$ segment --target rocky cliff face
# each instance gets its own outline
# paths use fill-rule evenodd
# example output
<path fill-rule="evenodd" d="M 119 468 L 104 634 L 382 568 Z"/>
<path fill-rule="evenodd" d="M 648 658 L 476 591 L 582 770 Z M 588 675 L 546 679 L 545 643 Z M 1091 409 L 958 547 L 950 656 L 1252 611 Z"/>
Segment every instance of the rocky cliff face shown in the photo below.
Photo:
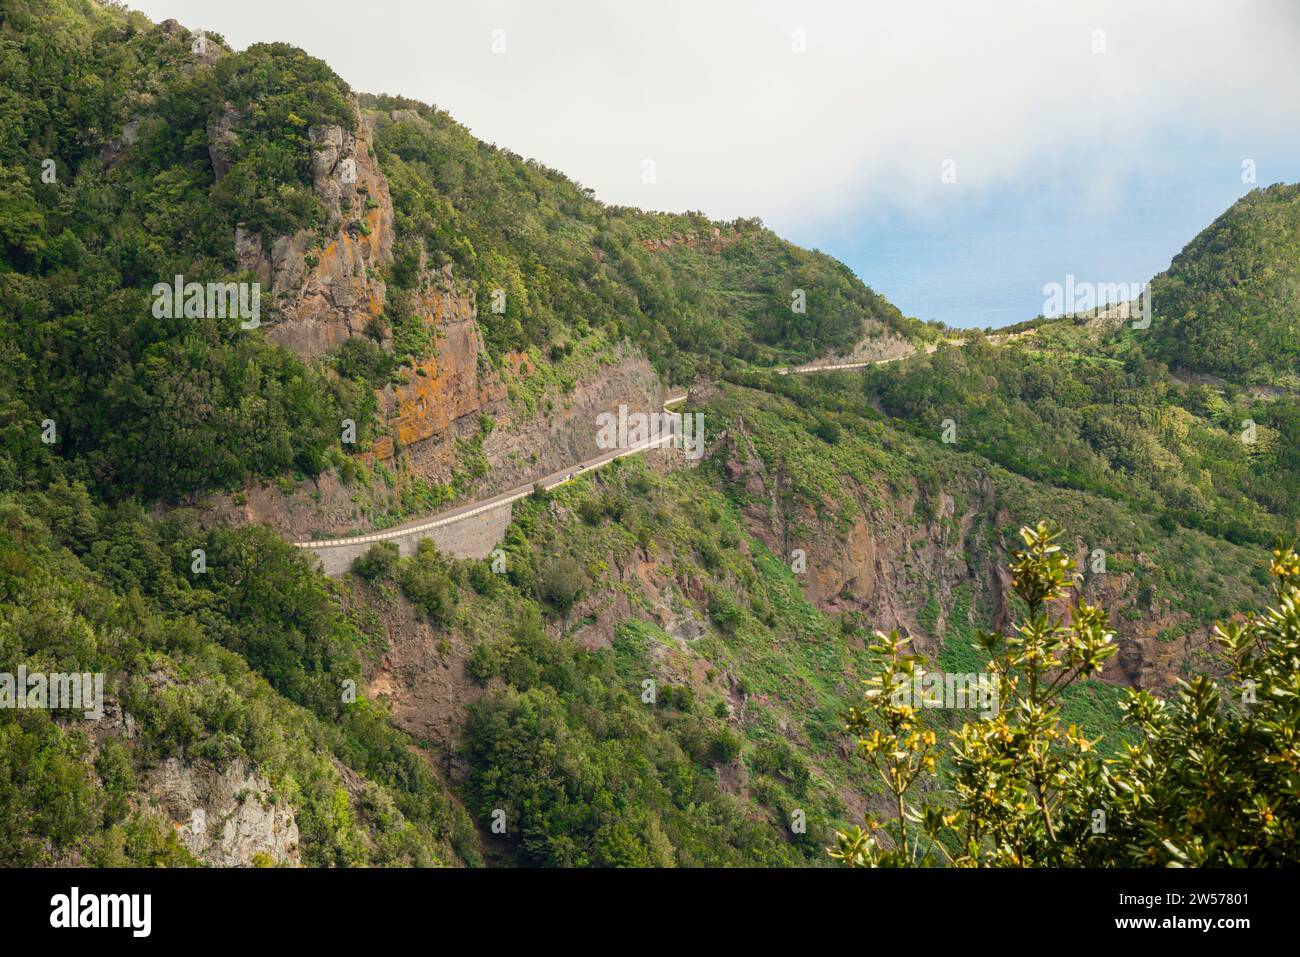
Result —
<path fill-rule="evenodd" d="M 238 229 L 234 240 L 239 267 L 253 273 L 270 289 L 272 319 L 266 323 L 268 336 L 305 359 L 319 357 L 353 336 L 370 334 L 391 350 L 391 335 L 381 321 L 389 294 L 379 271 L 391 261 L 396 228 L 389 186 L 373 155 L 371 121 L 361 118 L 356 136 L 339 126 L 311 127 L 314 189 L 326 215 L 320 231 L 303 230 L 292 236 L 266 237 Z M 505 385 L 481 361 L 484 349 L 473 293 L 455 280 L 449 265 L 436 271 L 422 260 L 419 269 L 419 291 L 413 304 L 417 317 L 436 330 L 436 354 L 407 370 L 406 384 L 387 386 L 380 394 L 380 408 L 390 430 L 375 443 L 372 459 L 392 460 L 397 448 L 410 448 L 454 436 L 457 423 L 483 412 L 498 413 L 505 398 Z M 225 114 L 209 130 L 215 144 L 226 141 L 238 120 Z"/>
<path fill-rule="evenodd" d="M 729 226 L 725 234 L 720 227 L 711 227 L 706 231 L 688 231 L 684 232 L 674 231 L 668 237 L 642 240 L 643 247 L 654 252 L 668 250 L 675 247 L 702 248 L 710 252 L 718 252 L 733 244 L 742 238 L 742 234 Z"/>
<path fill-rule="evenodd" d="M 785 495 L 781 472 L 763 461 L 741 424 L 723 438 L 718 455 L 727 481 L 742 489 L 752 503 L 744 509 L 749 531 L 775 554 L 790 557 L 797 548 L 805 554 L 806 570 L 799 576 L 809 599 L 827 614 L 858 613 L 874 629 L 896 629 L 912 638 L 914 649 L 934 659 L 953 627 L 1007 628 L 1013 619 L 1011 583 L 1006 564 L 1016 528 L 1039 517 L 1012 513 L 1001 489 L 989 477 L 972 474 L 935 493 L 921 487 L 883 498 L 855 489 L 859 504 L 856 516 L 845 528 L 836 523 L 835 510 L 792 506 Z M 1185 612 L 1172 610 L 1168 602 L 1146 600 L 1139 575 L 1124 570 L 1089 575 L 1089 549 L 1082 540 L 1067 544 L 1082 575 L 1079 591 L 1087 601 L 1107 609 L 1120 649 L 1101 677 L 1106 682 L 1164 692 L 1190 667 L 1211 672 L 1209 626 L 1193 625 Z M 1146 556 L 1112 551 L 1110 557 L 1114 564 L 1142 566 Z M 1163 637 L 1172 631 L 1185 633 L 1174 639 Z M 1057 613 L 1069 617 L 1064 602 Z"/>
<path fill-rule="evenodd" d="M 454 280 L 450 264 L 435 272 L 422 262 L 420 272 L 426 278 L 415 304 L 418 314 L 438 331 L 437 354 L 408 370 L 405 383 L 386 387 L 380 395 L 381 412 L 391 431 L 378 439 L 372 450 L 373 457 L 384 462 L 393 458 L 397 447 L 411 449 L 417 465 L 437 451 L 427 443 L 444 444 L 446 439 L 475 427 L 478 413 L 497 414 L 505 409 L 506 387 L 499 377 L 484 369 L 485 346 L 478 322 L 475 298 Z"/>
<path fill-rule="evenodd" d="M 299 865 L 299 834 L 293 810 L 274 796 L 268 783 L 238 759 L 222 771 L 203 765 L 187 765 L 172 757 L 152 770 L 144 790 L 172 821 L 186 847 L 198 860 L 217 866 L 248 866 L 258 863 L 294 866 Z"/>
<path fill-rule="evenodd" d="M 754 503 L 744 508 L 748 530 L 772 552 L 792 560 L 801 551 L 805 570 L 799 574 L 809 600 L 825 613 L 861 612 L 880 630 L 896 629 L 912 637 L 915 649 L 930 656 L 939 653 L 942 637 L 921 625 L 921 610 L 933 594 L 941 607 L 951 607 L 954 589 L 965 581 L 978 589 L 974 604 L 998 608 L 1004 600 L 994 568 L 972 568 L 971 555 L 984 552 L 996 537 L 992 491 L 986 486 L 966 489 L 973 504 L 956 517 L 954 496 L 941 493 L 936 503 L 922 503 L 923 492 L 919 488 L 893 501 L 870 505 L 870 496 L 861 496 L 862 513 L 845 529 L 837 528 L 826 512 L 791 505 L 786 501 L 784 475 L 764 461 L 740 422 L 725 436 L 719 459 L 728 481 L 741 487 Z M 953 535 L 954 517 L 959 531 Z"/>
<path fill-rule="evenodd" d="M 448 483 L 459 465 L 454 439 L 478 435 L 481 415 L 493 416 L 496 426 L 482 447 L 491 469 L 473 491 L 484 495 L 528 481 L 595 454 L 596 416 L 621 404 L 648 410 L 659 409 L 661 387 L 655 371 L 638 351 L 620 346 L 610 361 L 581 378 L 568 393 L 550 395 L 545 414 L 509 403 L 505 381 L 488 362 L 474 295 L 446 266 L 434 269 L 421 254 L 411 309 L 435 334 L 433 354 L 405 368 L 402 381 L 388 384 L 377 395 L 381 423 L 378 436 L 362 461 L 383 464 L 430 483 Z M 233 241 L 239 267 L 258 278 L 270 307 L 263 323 L 267 335 L 306 360 L 321 357 L 352 336 L 370 335 L 391 351 L 391 334 L 382 319 L 389 297 L 381 269 L 392 261 L 396 227 L 388 182 L 375 161 L 372 145 L 372 118 L 362 117 L 355 135 L 338 126 L 311 127 L 314 190 L 326 214 L 323 228 L 270 238 L 238 228 Z M 264 484 L 210 504 L 216 519 L 231 523 L 266 522 L 289 536 L 342 535 L 371 526 L 368 513 L 390 509 L 401 492 L 377 488 L 359 492 L 330 475 L 287 494 L 277 485 Z M 214 172 L 222 176 L 230 144 L 238 137 L 239 115 L 228 109 L 211 117 L 208 130 Z M 532 372 L 523 356 L 511 363 L 516 378 Z"/>
<path fill-rule="evenodd" d="M 652 410 L 662 407 L 662 386 L 651 364 L 635 349 L 620 347 L 611 362 L 576 383 L 571 392 L 550 396 L 551 411 L 537 414 L 504 401 L 504 385 L 479 385 L 473 390 L 456 386 L 457 366 L 440 366 L 445 353 L 421 367 L 430 370 L 427 376 L 409 375 L 409 385 L 384 389 L 380 404 L 404 442 L 401 453 L 404 469 L 394 477 L 394 488 L 376 480 L 368 487 L 347 484 L 331 472 L 287 492 L 277 482 L 248 485 L 238 496 L 223 496 L 209 501 L 206 513 L 221 524 L 267 523 L 289 539 L 341 537 L 373 526 L 370 513 L 399 507 L 403 482 L 414 476 L 437 484 L 449 481 L 460 464 L 455 438 L 477 433 L 479 413 L 496 413 L 495 428 L 482 442 L 489 470 L 472 488 L 466 498 L 477 499 L 528 483 L 597 454 L 597 416 L 626 403 L 631 409 Z M 391 438 L 378 441 L 365 459 L 393 464 L 394 448 Z M 463 554 L 474 554 L 480 549 L 470 548 Z"/>
<path fill-rule="evenodd" d="M 663 391 L 658 374 L 638 349 L 624 345 L 615 348 L 611 362 L 575 383 L 571 391 L 551 397 L 552 410 L 543 417 L 532 415 L 520 407 L 513 407 L 506 411 L 491 434 L 484 440 L 484 451 L 492 467 L 491 475 L 484 485 L 484 490 L 495 491 L 513 486 L 597 455 L 598 414 L 616 411 L 620 403 L 635 411 L 654 412 L 662 409 Z"/>
<path fill-rule="evenodd" d="M 215 866 L 299 866 L 301 862 L 296 810 L 282 795 L 277 795 L 267 778 L 239 758 L 222 767 L 206 761 L 187 762 L 173 756 L 140 771 L 129 803 L 142 814 L 161 816 L 197 861 Z M 94 723 L 90 733 L 92 763 L 107 739 L 115 739 L 129 747 L 138 743 L 139 731 L 135 717 L 111 696 L 105 703 L 105 719 Z M 151 682 L 167 683 L 161 672 L 148 677 Z M 71 858 L 66 864 L 79 867 L 82 862 Z"/>
<path fill-rule="evenodd" d="M 238 268 L 253 273 L 270 292 L 271 320 L 267 324 L 267 335 L 304 358 L 318 357 L 350 337 L 360 335 L 383 314 L 387 291 L 377 269 L 391 260 L 394 237 L 394 216 L 389 188 L 372 155 L 370 127 L 362 121 L 355 135 L 338 126 L 311 127 L 313 186 L 326 214 L 321 230 L 302 230 L 291 236 L 265 237 L 238 227 L 234 240 Z M 209 126 L 215 169 L 220 176 L 220 145 L 237 133 L 238 117 L 226 113 Z"/>

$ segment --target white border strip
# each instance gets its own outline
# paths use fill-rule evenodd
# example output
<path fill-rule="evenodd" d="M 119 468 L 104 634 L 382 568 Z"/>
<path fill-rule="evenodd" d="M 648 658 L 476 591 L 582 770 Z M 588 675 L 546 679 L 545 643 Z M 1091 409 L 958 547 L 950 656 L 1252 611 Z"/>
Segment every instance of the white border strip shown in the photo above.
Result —
<path fill-rule="evenodd" d="M 361 536 L 336 539 L 292 543 L 296 547 L 310 549 L 344 547 L 400 538 L 437 528 L 463 520 L 486 511 L 497 509 L 532 494 L 532 489 L 513 493 L 498 500 L 493 500 L 470 510 L 450 517 L 435 519 L 423 524 L 406 528 L 397 528 Z M 579 464 L 575 466 L 576 473 L 597 470 L 621 458 L 655 448 L 673 440 L 675 436 L 670 435 L 618 453 L 607 459 L 587 465 Z M 539 482 L 545 492 L 572 481 L 572 477 L 559 480 L 549 485 Z M 665 399 L 664 409 L 687 399 L 687 393 Z"/>

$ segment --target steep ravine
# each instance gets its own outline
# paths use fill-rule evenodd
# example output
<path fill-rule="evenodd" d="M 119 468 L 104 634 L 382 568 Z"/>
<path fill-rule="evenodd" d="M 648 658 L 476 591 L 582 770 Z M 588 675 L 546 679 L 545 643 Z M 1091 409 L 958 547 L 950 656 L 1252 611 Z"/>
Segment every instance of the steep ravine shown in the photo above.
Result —
<path fill-rule="evenodd" d="M 938 490 L 918 483 L 884 498 L 858 486 L 850 476 L 841 476 L 845 493 L 856 503 L 846 524 L 839 508 L 816 508 L 795 502 L 784 491 L 780 464 L 766 464 L 741 425 L 728 433 L 720 456 L 721 468 L 732 488 L 741 491 L 749 531 L 777 555 L 803 553 L 807 570 L 799 577 L 810 600 L 826 614 L 849 614 L 876 628 L 911 635 L 915 649 L 933 658 L 940 653 L 950 628 L 1006 628 L 1014 618 L 1007 562 L 1010 550 L 1018 546 L 1017 528 L 1040 519 L 1022 495 L 1027 482 L 996 469 L 961 472 Z M 1066 543 L 1080 575 L 1083 598 L 1108 610 L 1120 651 L 1101 677 L 1108 683 L 1164 691 L 1189 670 L 1213 669 L 1208 638 L 1213 626 L 1177 609 L 1170 596 L 1153 597 L 1149 585 L 1154 562 L 1148 554 L 1106 541 L 1086 541 L 1081 529 L 1067 529 Z M 1104 549 L 1109 568 L 1099 573 L 1093 570 L 1095 549 Z M 965 593 L 962 622 L 952 621 L 959 588 Z"/>

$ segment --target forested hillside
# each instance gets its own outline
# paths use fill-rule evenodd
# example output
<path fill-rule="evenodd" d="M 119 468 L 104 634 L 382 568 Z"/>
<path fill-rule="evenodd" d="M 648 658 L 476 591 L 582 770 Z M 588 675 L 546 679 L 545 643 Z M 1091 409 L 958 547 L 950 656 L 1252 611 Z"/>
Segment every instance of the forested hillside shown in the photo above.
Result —
<path fill-rule="evenodd" d="M 375 139 L 380 164 L 390 178 L 403 242 L 396 253 L 397 269 L 412 268 L 420 246 L 439 264 L 446 262 L 474 282 L 489 343 L 499 352 L 583 334 L 586 327 L 608 326 L 614 339 L 627 334 L 640 343 L 672 381 L 690 382 L 694 374 L 739 360 L 771 365 L 806 360 L 855 345 L 869 328 L 917 338 L 935 334 L 865 287 L 842 263 L 792 246 L 752 219 L 718 224 L 697 213 L 671 215 L 603 205 L 592 193 L 552 169 L 476 140 L 443 111 L 399 97 L 362 97 L 362 107 L 381 111 Z M 492 290 L 505 291 L 505 312 L 491 311 Z M 791 310 L 793 291 L 803 290 L 806 310 Z"/>
<path fill-rule="evenodd" d="M 1058 486 L 1090 490 L 1159 516 L 1166 529 L 1199 528 L 1232 541 L 1268 544 L 1278 534 L 1294 530 L 1300 515 L 1300 405 L 1294 395 L 1179 380 L 1132 342 L 1061 343 L 1048 328 L 1006 346 L 991 346 L 978 337 L 962 348 L 948 347 L 899 367 L 870 369 L 864 377 L 865 388 L 888 414 L 904 419 L 919 433 L 939 437 L 943 420 L 954 420 L 959 446 L 973 448 L 1018 473 Z"/>
<path fill-rule="evenodd" d="M 1245 195 L 1198 236 L 1174 260 L 1169 269 L 1152 282 L 1153 310 L 1159 321 L 1152 325 L 1152 353 L 1174 368 L 1221 377 L 1242 384 L 1280 385 L 1294 392 L 1300 387 L 1300 310 L 1300 185 L 1279 184 Z"/>
<path fill-rule="evenodd" d="M 476 138 L 441 109 L 403 97 L 356 93 L 323 62 L 284 42 L 231 50 L 221 38 L 89 0 L 7 0 L 0 18 L 0 669 L 104 673 L 107 711 L 98 722 L 38 709 L 0 708 L 0 865 L 787 866 L 880 860 L 835 838 L 848 823 L 894 812 L 890 790 L 864 773 L 864 749 L 844 727 L 863 680 L 890 658 L 871 633 L 895 629 L 944 670 L 979 671 L 979 636 L 1022 618 L 1027 606 L 1005 568 L 1019 528 L 1046 518 L 1067 531 L 1059 546 L 1084 570 L 1056 591 L 1106 606 L 1114 629 L 1114 661 L 1062 693 L 1054 716 L 1084 729 L 1100 755 L 1122 755 L 1146 733 L 1124 713 L 1132 688 L 1170 697 L 1191 676 L 1230 673 L 1211 628 L 1265 607 L 1268 544 L 1300 523 L 1296 186 L 1253 191 L 1190 243 L 1156 283 L 1149 330 L 1091 317 L 1029 321 L 1012 337 L 961 334 L 906 317 L 833 258 L 789 244 L 753 218 L 728 221 L 610 206 L 562 174 Z M 708 445 L 700 461 L 669 451 L 634 457 L 513 503 L 486 560 L 378 543 L 345 573 L 328 578 L 290 530 L 368 531 L 569 467 L 588 453 L 575 435 L 599 412 L 633 401 L 658 410 L 669 387 L 690 387 L 684 409 L 704 415 Z M 156 285 L 185 282 L 261 284 L 260 319 L 160 308 Z M 781 375 L 774 369 L 839 355 L 898 360 L 849 372 Z M 948 754 L 932 769 L 941 795 L 961 766 Z M 1290 560 L 1275 556 L 1273 574 L 1291 588 Z"/>
<path fill-rule="evenodd" d="M 204 531 L 179 515 L 158 522 L 140 507 L 262 477 L 315 475 L 337 458 L 337 422 L 374 416 L 374 389 L 432 344 L 399 335 L 394 359 L 363 340 L 318 360 L 298 357 L 262 334 L 210 316 L 156 316 L 155 283 L 238 279 L 236 228 L 271 236 L 328 230 L 327 213 L 313 187 L 313 129 L 334 126 L 354 132 L 363 110 L 379 111 L 375 151 L 391 182 L 399 223 L 384 324 L 417 332 L 406 310 L 425 262 L 450 266 L 480 301 L 489 364 L 524 346 L 570 350 L 586 335 L 634 339 L 669 377 L 689 380 L 697 362 L 790 361 L 853 345 L 867 328 L 904 337 L 918 330 L 835 261 L 788 246 L 754 221 L 727 224 L 606 207 L 565 177 L 475 140 L 444 114 L 422 105 L 373 97 L 360 101 L 325 64 L 281 43 L 231 52 L 215 32 L 204 36 L 92 2 L 16 0 L 0 21 L 0 365 L 0 489 L 5 493 L 3 663 L 106 672 L 115 721 L 89 732 L 38 713 L 4 711 L 5 863 L 227 863 L 189 823 L 169 795 L 177 780 L 265 790 L 269 814 L 255 863 L 448 863 L 479 858 L 469 820 L 382 712 L 343 693 L 369 670 L 386 639 L 344 611 L 333 585 L 309 570 L 307 557 L 260 529 Z M 790 860 L 722 801 L 714 834 L 694 833 L 679 810 L 714 791 L 706 778 L 682 792 L 628 797 L 635 823 L 661 813 L 674 840 L 655 862 Z M 620 835 L 613 832 L 575 861 L 614 862 Z M 804 289 L 808 311 L 790 310 L 792 289 Z M 504 313 L 487 305 L 495 288 L 507 291 Z M 221 124 L 238 116 L 233 138 Z"/>
<path fill-rule="evenodd" d="M 0 401 L 6 409 L 0 480 L 9 489 L 60 474 L 84 480 L 100 494 L 169 498 L 292 470 L 317 474 L 342 418 L 364 422 L 373 415 L 372 391 L 394 370 L 379 358 L 342 354 L 307 363 L 233 324 L 208 317 L 156 318 L 151 311 L 153 285 L 178 275 L 199 282 L 237 278 L 236 226 L 270 237 L 325 229 L 326 212 L 313 190 L 311 129 L 331 125 L 354 132 L 360 119 L 347 86 L 326 64 L 284 44 L 260 44 L 238 53 L 224 49 L 219 34 L 206 34 L 204 55 L 191 51 L 196 34 L 82 0 L 14 0 L 0 25 L 0 208 L 3 214 L 0 330 L 5 342 Z M 917 328 L 830 258 L 795 248 L 751 221 L 727 224 L 606 207 L 564 176 L 476 140 L 443 113 L 418 105 L 419 119 L 394 123 L 387 108 L 414 104 L 366 97 L 362 102 L 383 108 L 374 145 L 392 182 L 399 240 L 384 274 L 392 290 L 382 324 L 404 328 L 420 262 L 448 263 L 477 296 L 491 363 L 526 345 L 563 347 L 598 326 L 635 339 L 670 378 L 689 382 L 698 364 L 749 358 L 768 363 L 804 359 L 856 343 L 869 321 L 905 335 Z M 35 448 L 17 424 L 53 419 L 60 438 L 55 449 Z M 688 232 L 699 245 L 655 251 L 646 244 Z M 794 288 L 805 290 L 806 312 L 790 310 Z M 489 308 L 497 289 L 504 291 L 504 311 Z M 276 321 L 268 293 L 264 323 Z M 231 138 L 221 125 L 238 116 Z"/>
<path fill-rule="evenodd" d="M 153 523 L 135 506 L 99 507 L 82 486 L 57 483 L 45 492 L 5 496 L 0 503 L 0 660 L 9 673 L 19 661 L 32 670 L 105 672 L 107 716 L 99 721 L 68 720 L 40 710 L 4 711 L 0 719 L 0 858 L 5 864 L 188 865 L 203 863 L 341 865 L 434 865 L 476 859 L 474 827 L 383 714 L 364 701 L 344 704 L 343 683 L 359 680 L 380 639 L 362 622 L 342 614 L 327 582 L 311 571 L 302 553 L 261 530 L 204 534 L 182 515 Z M 246 853 L 223 856 L 219 831 L 211 836 L 186 817 L 173 824 L 186 799 L 174 791 L 192 778 L 203 805 L 240 818 Z M 248 815 L 205 789 L 203 771 L 239 769 L 225 783 L 251 803 Z M 202 548 L 216 575 L 193 574 L 193 549 Z"/>

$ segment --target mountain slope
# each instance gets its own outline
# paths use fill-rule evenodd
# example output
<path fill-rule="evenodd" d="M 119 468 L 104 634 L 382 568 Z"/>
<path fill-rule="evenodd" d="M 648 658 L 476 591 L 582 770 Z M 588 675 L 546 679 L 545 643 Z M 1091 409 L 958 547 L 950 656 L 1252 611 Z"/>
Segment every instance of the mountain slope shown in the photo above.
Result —
<path fill-rule="evenodd" d="M 693 392 L 687 408 L 701 411 L 715 438 L 702 465 L 668 451 L 635 458 L 517 505 L 497 561 L 453 562 L 426 548 L 406 559 L 380 544 L 343 579 L 351 607 L 371 609 L 394 638 L 366 678 L 369 693 L 388 702 L 398 726 L 426 744 L 480 823 L 503 811 L 507 835 L 488 839 L 489 853 L 532 864 L 825 864 L 822 848 L 843 822 L 888 811 L 842 736 L 843 710 L 872 658 L 866 647 L 871 629 L 901 628 L 944 670 L 975 671 L 974 632 L 1013 612 L 1001 566 L 1016 528 L 1036 515 L 1051 514 L 1069 529 L 1068 549 L 1088 571 L 1080 591 L 1112 610 L 1121 653 L 1101 677 L 1071 694 L 1065 711 L 1111 749 L 1119 747 L 1121 686 L 1168 690 L 1177 676 L 1218 667 L 1206 639 L 1212 621 L 1258 605 L 1266 593 L 1255 554 L 1196 532 L 1168 533 L 1147 515 L 1090 493 L 1054 489 L 1013 474 L 980 456 L 902 431 L 844 388 L 855 376 L 780 380 L 791 396 L 730 384 Z M 1097 549 L 1106 552 L 1106 567 L 1094 568 Z"/>
<path fill-rule="evenodd" d="M 973 448 L 1010 469 L 1043 483 L 1092 491 L 1160 516 L 1167 528 L 1194 527 L 1234 541 L 1265 544 L 1300 521 L 1296 450 L 1300 435 L 1300 407 L 1294 397 L 1183 382 L 1144 354 L 1139 331 L 1127 332 L 1118 340 L 1093 337 L 1079 341 L 1077 328 L 1039 327 L 1036 334 L 998 347 L 978 337 L 961 348 L 942 347 L 932 355 L 865 371 L 865 388 L 885 412 L 904 420 L 919 433 L 938 437 L 945 419 L 953 421 L 958 447 Z"/>
<path fill-rule="evenodd" d="M 924 328 L 862 285 L 843 264 L 785 243 L 754 219 L 718 224 L 699 214 L 671 215 L 603 205 L 591 193 L 553 170 L 477 141 L 445 113 L 414 101 L 389 97 L 361 97 L 362 108 L 378 111 L 375 139 L 380 164 L 393 186 L 404 257 L 419 241 L 438 264 L 446 262 L 475 285 L 489 343 L 498 351 L 563 338 L 571 327 L 614 325 L 612 336 L 631 335 L 673 381 L 689 382 L 700 361 L 739 358 L 764 364 L 785 364 L 852 347 L 867 332 L 889 331 L 903 337 L 921 335 Z M 792 312 L 792 293 L 802 289 L 807 309 Z M 492 292 L 504 292 L 504 312 L 492 310 Z"/>
<path fill-rule="evenodd" d="M 1283 385 L 1293 390 L 1300 388 L 1300 185 L 1279 184 L 1248 193 L 1204 230 L 1173 261 L 1169 269 L 1152 281 L 1153 321 L 1150 333 L 1151 353 L 1176 368 L 1222 377 L 1238 383 Z"/>
<path fill-rule="evenodd" d="M 6 707 L 0 714 L 0 861 L 7 865 L 433 865 L 478 860 L 470 821 L 380 711 L 344 693 L 381 641 L 365 624 L 345 617 L 324 580 L 310 571 L 301 554 L 261 529 L 205 534 L 182 517 L 154 524 L 136 508 L 97 506 L 82 487 L 57 485 L 44 493 L 0 496 L 0 667 L 11 676 L 20 662 L 31 673 L 103 672 L 105 717 L 86 721 L 78 714 Z M 208 568 L 196 574 L 193 549 L 202 548 Z"/>
<path fill-rule="evenodd" d="M 447 352 L 449 318 L 467 329 L 461 367 L 480 373 L 481 410 L 517 384 L 519 405 L 535 414 L 610 342 L 629 336 L 671 374 L 690 377 L 695 362 L 735 361 L 740 353 L 778 362 L 853 345 L 865 330 L 902 337 L 911 327 L 837 263 L 786 245 L 755 223 L 722 224 L 603 208 L 569 181 L 478 143 L 433 110 L 400 118 L 361 107 L 327 66 L 283 44 L 229 52 L 220 39 L 88 2 L 15 2 L 0 21 L 0 81 L 7 134 L 0 149 L 2 392 L 4 535 L 3 663 L 104 670 L 115 723 L 86 736 L 77 724 L 38 713 L 0 716 L 11 754 L 31 761 L 5 764 L 6 863 L 451 863 L 477 860 L 476 839 L 411 740 L 362 699 L 350 704 L 345 688 L 387 644 L 364 607 L 351 614 L 300 555 L 261 529 L 199 530 L 186 518 L 148 519 L 135 503 L 241 486 L 253 478 L 312 476 L 352 461 L 337 450 L 337 423 L 352 418 L 369 446 L 383 403 L 394 402 L 393 455 L 399 455 L 405 385 Z M 781 839 L 718 796 L 705 775 L 660 810 L 680 861 L 792 862 Z M 250 331 L 214 315 L 160 315 L 153 286 L 179 274 L 187 281 L 266 281 L 264 329 Z M 259 825 L 236 815 L 221 796 L 240 789 L 265 794 L 270 816 Z M 263 835 L 232 857 L 220 849 L 232 819 Z M 39 619 L 64 620 L 86 640 L 72 649 L 33 625 Z M 448 179 L 456 158 L 484 157 L 465 192 Z M 693 834 L 688 807 L 703 801 L 717 807 L 710 834 Z M 807 313 L 788 309 L 793 282 L 768 283 L 786 273 L 805 291 Z M 634 822 L 663 800 L 645 792 L 628 805 Z M 540 235 L 519 234 L 518 224 L 551 205 Z M 455 227 L 450 239 L 421 220 L 430 208 Z M 413 419 L 419 445 L 451 444 Z M 70 797 L 54 816 L 40 797 L 58 789 Z M 123 644 L 114 616 L 145 638 Z M 497 284 L 507 289 L 503 313 L 489 306 Z M 599 842 L 611 853 L 627 839 L 612 831 Z M 672 772 L 680 777 L 697 757 L 690 749 Z M 357 183 L 344 182 L 344 160 L 356 163 Z"/>
<path fill-rule="evenodd" d="M 835 828 L 868 812 L 888 813 L 843 735 L 842 713 L 871 662 L 866 635 L 896 626 L 948 671 L 974 670 L 973 633 L 1014 612 L 1002 568 L 1016 526 L 1052 516 L 1090 569 L 1078 588 L 1114 613 L 1121 651 L 1115 667 L 1068 699 L 1067 714 L 1117 748 L 1120 685 L 1166 690 L 1177 676 L 1220 667 L 1203 640 L 1211 621 L 1260 607 L 1263 585 L 1249 549 L 1294 522 L 1300 418 L 1289 396 L 1183 383 L 1162 362 L 1249 381 L 1222 343 L 1237 325 L 1257 331 L 1269 382 L 1287 384 L 1294 191 L 1254 193 L 1193 243 L 1157 286 L 1157 319 L 1147 340 L 1075 323 L 1042 324 L 1013 344 L 967 343 L 862 372 L 780 377 L 764 370 L 837 352 L 902 355 L 945 334 L 904 317 L 831 258 L 791 246 L 753 220 L 726 222 L 607 206 L 561 174 L 475 139 L 442 111 L 408 99 L 355 94 L 323 63 L 284 43 L 231 51 L 220 39 L 84 0 L 9 0 L 0 34 L 0 667 L 104 671 L 110 720 L 92 725 L 38 711 L 0 711 L 0 863 L 750 865 L 820 864 Z M 377 547 L 337 582 L 283 540 L 290 531 L 366 529 L 561 468 L 589 455 L 597 413 L 624 404 L 658 411 L 666 382 L 692 385 L 688 407 L 705 415 L 710 453 L 701 464 L 662 452 L 517 503 L 501 546 L 504 565 Z M 166 314 L 153 287 L 180 274 L 186 281 L 260 283 L 261 324 L 243 329 L 238 316 Z M 1245 415 L 1260 426 L 1249 449 L 1235 438 Z"/>

